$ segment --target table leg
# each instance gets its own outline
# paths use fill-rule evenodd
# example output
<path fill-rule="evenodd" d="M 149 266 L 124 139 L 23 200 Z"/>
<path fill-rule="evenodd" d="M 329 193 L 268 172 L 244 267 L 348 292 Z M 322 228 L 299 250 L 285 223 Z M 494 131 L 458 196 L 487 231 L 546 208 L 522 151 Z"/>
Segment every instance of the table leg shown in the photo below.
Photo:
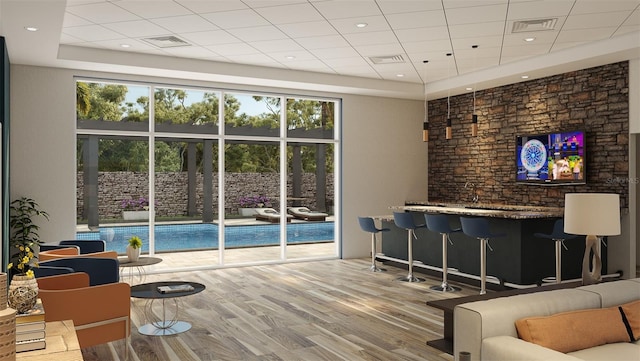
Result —
<path fill-rule="evenodd" d="M 138 330 L 141 334 L 153 336 L 173 335 L 187 331 L 192 327 L 190 323 L 178 320 L 178 314 L 179 308 L 178 299 L 174 298 L 171 299 L 174 304 L 175 310 L 170 320 L 167 316 L 166 302 L 170 299 L 162 298 L 162 315 L 160 320 L 156 320 L 157 316 L 153 312 L 153 306 L 155 299 L 147 300 L 144 309 L 144 316 L 150 322 L 139 327 Z"/>

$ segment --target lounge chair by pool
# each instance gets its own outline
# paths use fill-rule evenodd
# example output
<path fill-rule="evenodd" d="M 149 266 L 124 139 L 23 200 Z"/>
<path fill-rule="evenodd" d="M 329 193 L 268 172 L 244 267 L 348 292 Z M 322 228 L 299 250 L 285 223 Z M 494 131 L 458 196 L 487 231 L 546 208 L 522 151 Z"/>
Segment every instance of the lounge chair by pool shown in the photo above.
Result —
<path fill-rule="evenodd" d="M 254 218 L 257 220 L 265 221 L 273 223 L 279 223 L 282 215 L 279 212 L 272 208 L 255 208 L 256 213 Z M 293 217 L 292 215 L 286 214 L 286 219 L 289 223 Z"/>
<path fill-rule="evenodd" d="M 306 207 L 288 207 L 288 212 L 296 218 L 308 221 L 324 221 L 328 215 L 327 213 L 318 212 L 316 211 L 312 211 Z"/>

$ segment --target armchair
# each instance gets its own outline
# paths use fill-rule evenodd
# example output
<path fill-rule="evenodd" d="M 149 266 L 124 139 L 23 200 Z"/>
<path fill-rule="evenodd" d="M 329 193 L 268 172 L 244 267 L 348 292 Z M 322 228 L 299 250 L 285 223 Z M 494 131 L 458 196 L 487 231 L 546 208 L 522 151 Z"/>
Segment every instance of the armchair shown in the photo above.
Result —
<path fill-rule="evenodd" d="M 40 262 L 56 259 L 75 257 L 81 256 L 81 257 L 104 258 L 117 258 L 117 252 L 113 251 L 103 251 L 83 254 L 79 251 L 77 247 L 69 246 L 70 247 L 53 249 L 39 252 L 38 257 Z"/>
<path fill-rule="evenodd" d="M 74 256 L 49 260 L 40 262 L 39 267 L 34 270 L 37 278 L 44 270 L 53 267 L 65 267 L 73 269 L 76 272 L 84 272 L 89 275 L 90 285 L 93 286 L 119 282 L 119 263 L 116 252 L 112 252 L 113 254 L 111 258 L 105 258 Z"/>
<path fill-rule="evenodd" d="M 125 283 L 116 283 L 94 286 L 90 286 L 88 274 L 81 272 L 54 276 L 37 278 L 40 298 L 46 311 L 45 316 L 45 321 L 73 320 L 80 346 L 84 348 L 129 337 L 130 333 L 130 286 Z"/>
<path fill-rule="evenodd" d="M 80 250 L 80 254 L 86 254 L 98 252 L 104 252 L 106 249 L 106 242 L 102 240 L 63 240 L 59 242 L 59 245 L 68 246 L 77 246 Z"/>

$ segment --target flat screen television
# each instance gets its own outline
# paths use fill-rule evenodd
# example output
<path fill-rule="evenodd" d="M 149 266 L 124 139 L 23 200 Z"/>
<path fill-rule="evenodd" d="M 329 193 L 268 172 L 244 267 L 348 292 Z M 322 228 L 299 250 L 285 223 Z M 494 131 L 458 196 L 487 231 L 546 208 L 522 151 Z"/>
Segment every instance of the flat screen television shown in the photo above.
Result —
<path fill-rule="evenodd" d="M 516 182 L 520 183 L 554 185 L 573 184 L 586 184 L 586 160 L 585 131 L 574 131 L 560 132 L 532 135 L 518 135 L 516 141 Z"/>

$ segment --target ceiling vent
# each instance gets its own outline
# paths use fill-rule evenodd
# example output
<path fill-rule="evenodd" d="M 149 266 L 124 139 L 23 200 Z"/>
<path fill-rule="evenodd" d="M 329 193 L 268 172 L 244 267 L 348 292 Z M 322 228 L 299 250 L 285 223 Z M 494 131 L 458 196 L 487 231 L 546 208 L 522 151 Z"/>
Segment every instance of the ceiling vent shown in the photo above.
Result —
<path fill-rule="evenodd" d="M 393 55 L 389 56 L 383 56 L 371 57 L 369 58 L 373 64 L 388 64 L 401 63 L 405 63 L 405 58 L 401 55 Z"/>
<path fill-rule="evenodd" d="M 187 46 L 191 46 L 191 44 L 175 36 L 163 36 L 159 37 L 147 38 L 141 39 L 150 44 L 159 48 L 167 48 Z"/>
<path fill-rule="evenodd" d="M 550 19 L 540 19 L 532 20 L 514 21 L 512 29 L 512 33 L 516 33 L 536 31 L 553 30 L 557 22 L 557 18 L 552 18 Z"/>

